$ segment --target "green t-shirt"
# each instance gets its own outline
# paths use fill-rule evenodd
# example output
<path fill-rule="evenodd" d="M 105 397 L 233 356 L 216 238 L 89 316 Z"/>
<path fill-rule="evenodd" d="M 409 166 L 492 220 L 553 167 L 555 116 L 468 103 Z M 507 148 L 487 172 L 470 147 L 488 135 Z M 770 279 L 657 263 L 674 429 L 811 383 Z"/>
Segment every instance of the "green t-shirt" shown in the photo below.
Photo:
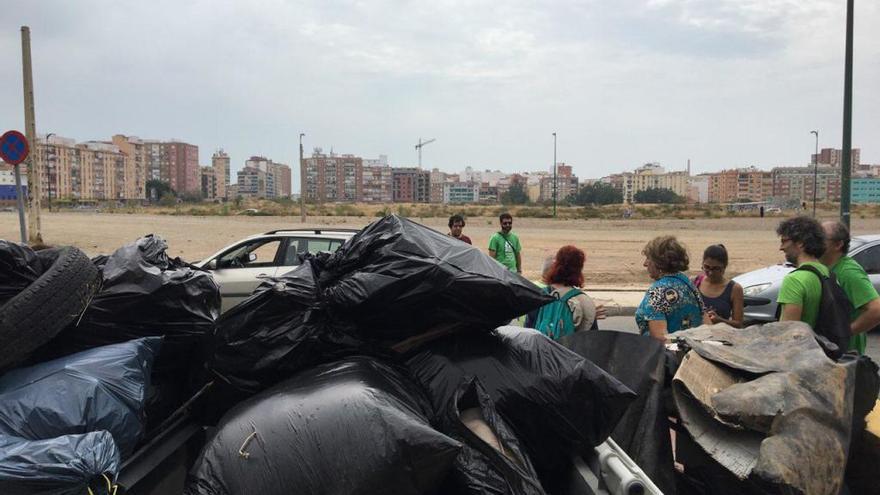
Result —
<path fill-rule="evenodd" d="M 856 261 L 847 256 L 843 256 L 831 269 L 840 285 L 853 305 L 854 310 L 851 316 L 851 321 L 857 318 L 861 307 L 880 296 L 875 289 L 865 271 Z M 857 350 L 860 354 L 864 354 L 867 343 L 867 333 L 851 336 L 849 344 L 850 350 Z"/>
<path fill-rule="evenodd" d="M 516 253 L 520 253 L 522 249 L 518 237 L 512 232 L 506 235 L 506 236 L 500 232 L 496 232 L 490 239 L 488 249 L 495 252 L 495 259 L 510 270 L 517 271 L 516 260 Z"/>
<path fill-rule="evenodd" d="M 821 300 L 821 283 L 819 278 L 814 274 L 805 270 L 795 270 L 786 275 L 783 280 L 777 300 L 778 304 L 793 304 L 802 306 L 801 321 L 815 327 Z M 809 264 L 815 267 L 824 275 L 829 277 L 829 268 L 819 262 L 807 262 L 800 266 Z"/>

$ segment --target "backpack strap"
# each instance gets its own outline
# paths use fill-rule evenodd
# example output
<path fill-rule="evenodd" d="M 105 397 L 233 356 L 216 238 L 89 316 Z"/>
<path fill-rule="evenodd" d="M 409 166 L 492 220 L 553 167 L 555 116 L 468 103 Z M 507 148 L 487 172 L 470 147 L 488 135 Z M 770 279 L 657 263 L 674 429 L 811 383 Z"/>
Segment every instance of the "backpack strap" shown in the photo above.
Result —
<path fill-rule="evenodd" d="M 803 264 L 794 270 L 802 270 L 810 272 L 814 274 L 819 277 L 820 281 L 824 279 L 830 277 L 827 277 L 819 271 L 816 267 L 812 265 Z"/>
<path fill-rule="evenodd" d="M 572 298 L 575 297 L 580 294 L 584 294 L 582 293 L 584 292 L 577 288 L 572 288 L 563 295 L 558 299 L 562 302 L 566 302 Z"/>

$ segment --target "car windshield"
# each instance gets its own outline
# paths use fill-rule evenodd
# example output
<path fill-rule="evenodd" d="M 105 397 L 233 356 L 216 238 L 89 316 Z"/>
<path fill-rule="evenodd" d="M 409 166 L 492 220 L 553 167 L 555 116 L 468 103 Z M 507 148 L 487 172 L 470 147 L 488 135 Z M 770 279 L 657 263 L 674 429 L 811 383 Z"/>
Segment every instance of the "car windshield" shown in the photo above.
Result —
<path fill-rule="evenodd" d="M 852 238 L 850 242 L 849 254 L 853 252 L 858 248 L 863 245 L 867 242 L 863 240 L 858 238 Z"/>

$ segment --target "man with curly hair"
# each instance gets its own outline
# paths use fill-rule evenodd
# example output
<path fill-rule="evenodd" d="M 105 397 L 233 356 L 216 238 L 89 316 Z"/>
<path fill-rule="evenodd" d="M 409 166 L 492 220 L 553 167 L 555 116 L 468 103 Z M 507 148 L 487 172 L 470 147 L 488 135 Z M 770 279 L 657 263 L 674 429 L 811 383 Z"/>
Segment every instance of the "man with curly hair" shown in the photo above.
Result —
<path fill-rule="evenodd" d="M 829 274 L 829 268 L 819 261 L 826 249 L 826 235 L 820 223 L 815 219 L 804 216 L 799 216 L 781 222 L 775 231 L 780 238 L 780 250 L 784 253 L 786 261 L 797 267 L 808 265 L 812 266 L 827 278 Z M 815 328 L 819 311 L 822 294 L 821 280 L 815 274 L 805 270 L 794 270 L 784 277 L 777 300 L 781 306 L 780 321 L 802 321 Z"/>

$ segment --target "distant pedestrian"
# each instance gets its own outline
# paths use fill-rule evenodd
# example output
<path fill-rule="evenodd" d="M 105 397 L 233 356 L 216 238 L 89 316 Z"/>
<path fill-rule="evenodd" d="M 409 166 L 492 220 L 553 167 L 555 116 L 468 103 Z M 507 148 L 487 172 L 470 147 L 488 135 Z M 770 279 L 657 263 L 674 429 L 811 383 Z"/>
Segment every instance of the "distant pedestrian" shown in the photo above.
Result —
<path fill-rule="evenodd" d="M 488 252 L 490 256 L 510 270 L 520 274 L 522 273 L 521 253 L 522 249 L 519 239 L 512 231 L 513 217 L 508 213 L 502 213 L 499 218 L 501 230 L 497 232 L 490 238 Z"/>
<path fill-rule="evenodd" d="M 543 282 L 547 284 L 545 291 L 554 297 L 554 301 L 540 308 L 536 319 L 534 328 L 555 340 L 578 331 L 589 330 L 593 325 L 596 319 L 596 306 L 592 299 L 584 293 L 581 288 L 584 282 L 583 267 L 585 259 L 585 253 L 574 246 L 568 245 L 559 249 L 549 270 L 544 274 Z"/>
<path fill-rule="evenodd" d="M 807 216 L 799 216 L 781 222 L 775 231 L 780 238 L 780 249 L 785 254 L 785 260 L 799 268 L 806 266 L 812 267 L 825 277 L 829 277 L 830 269 L 819 261 L 825 251 L 825 233 L 818 221 Z M 780 316 L 781 321 L 791 320 L 804 322 L 815 328 L 822 296 L 822 287 L 820 278 L 806 270 L 794 270 L 784 277 L 777 299 L 778 303 L 782 305 Z"/>
<path fill-rule="evenodd" d="M 650 336 L 662 342 L 666 339 L 667 334 L 711 323 L 709 319 L 704 313 L 704 307 L 701 295 L 684 273 L 689 267 L 689 259 L 686 248 L 673 236 L 659 236 L 647 243 L 642 252 L 645 257 L 644 265 L 649 275 L 654 281 L 648 289 L 635 314 L 636 322 L 642 334 Z"/>
<path fill-rule="evenodd" d="M 465 220 L 461 215 L 455 214 L 450 217 L 448 224 L 450 231 L 448 235 L 455 238 L 467 243 L 468 244 L 473 244 L 470 238 L 462 233 L 463 229 L 465 226 Z"/>
<path fill-rule="evenodd" d="M 712 323 L 724 323 L 740 329 L 743 325 L 744 303 L 744 295 L 742 286 L 734 281 L 726 278 L 725 274 L 728 263 L 728 252 L 723 244 L 717 244 L 707 247 L 704 251 L 702 265 L 703 272 L 693 280 L 701 294 L 708 316 Z"/>
<path fill-rule="evenodd" d="M 826 235 L 826 249 L 821 259 L 822 263 L 829 267 L 854 307 L 854 311 L 851 316 L 851 337 L 849 343 L 849 350 L 855 350 L 860 354 L 864 354 L 867 343 L 867 332 L 880 324 L 880 297 L 862 266 L 852 258 L 847 255 L 850 243 L 850 234 L 845 225 L 837 221 L 831 221 L 821 224 Z"/>

